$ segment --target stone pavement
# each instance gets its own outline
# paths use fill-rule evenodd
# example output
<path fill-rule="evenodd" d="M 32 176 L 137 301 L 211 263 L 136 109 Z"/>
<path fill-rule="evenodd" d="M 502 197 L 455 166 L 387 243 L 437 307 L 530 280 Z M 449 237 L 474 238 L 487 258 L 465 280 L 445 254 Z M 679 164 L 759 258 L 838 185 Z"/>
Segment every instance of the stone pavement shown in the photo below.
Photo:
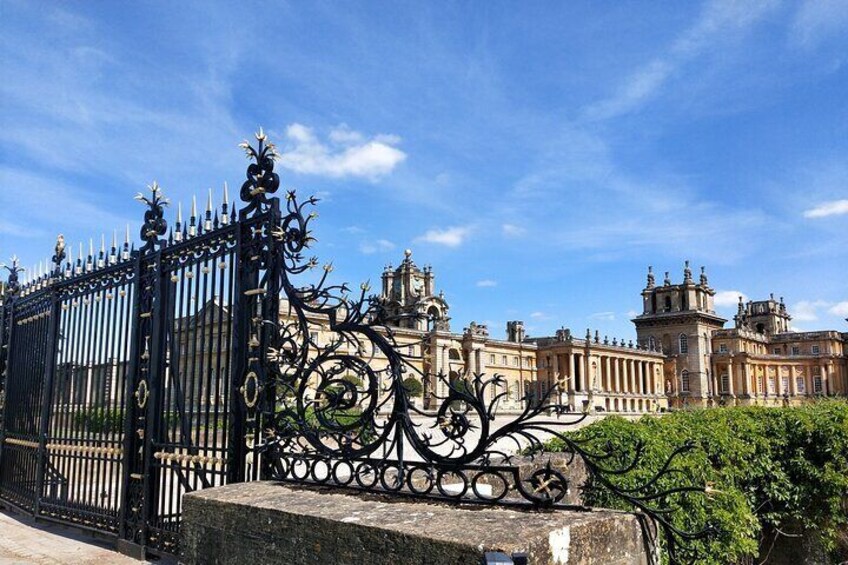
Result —
<path fill-rule="evenodd" d="M 41 523 L 33 524 L 24 517 L 5 510 L 0 510 L 0 565 L 34 564 L 55 565 L 61 564 L 138 565 L 143 563 L 111 550 L 109 542 L 97 540 L 90 535 L 57 525 Z"/>

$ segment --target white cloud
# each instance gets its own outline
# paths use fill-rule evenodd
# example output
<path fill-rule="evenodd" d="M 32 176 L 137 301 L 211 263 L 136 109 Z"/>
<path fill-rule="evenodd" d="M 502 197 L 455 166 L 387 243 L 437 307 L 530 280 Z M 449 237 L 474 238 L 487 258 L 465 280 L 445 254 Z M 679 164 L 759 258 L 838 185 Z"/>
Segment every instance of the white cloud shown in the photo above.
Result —
<path fill-rule="evenodd" d="M 476 286 L 485 288 L 486 287 L 493 287 L 497 286 L 497 282 L 493 280 L 489 279 L 485 279 L 483 280 L 477 281 Z"/>
<path fill-rule="evenodd" d="M 362 242 L 359 247 L 361 252 L 365 254 L 374 254 L 372 253 L 391 251 L 396 247 L 394 243 L 385 239 L 379 239 L 375 241 Z"/>
<path fill-rule="evenodd" d="M 790 309 L 790 313 L 795 321 L 804 322 L 814 321 L 818 320 L 818 310 L 829 306 L 829 302 L 818 300 L 814 301 L 799 301 Z"/>
<path fill-rule="evenodd" d="M 535 311 L 530 314 L 531 319 L 542 320 L 546 320 L 551 318 L 552 317 L 548 314 L 544 312 L 539 311 Z"/>
<path fill-rule="evenodd" d="M 600 312 L 594 313 L 589 315 L 588 318 L 593 320 L 610 321 L 614 321 L 616 318 L 615 313 L 611 311 L 607 311 L 605 312 Z"/>
<path fill-rule="evenodd" d="M 470 233 L 470 229 L 466 227 L 451 227 L 442 230 L 438 229 L 431 229 L 415 239 L 416 242 L 422 242 L 433 243 L 443 245 L 450 247 L 456 247 L 463 243 L 463 242 Z"/>
<path fill-rule="evenodd" d="M 508 223 L 502 224 L 502 231 L 505 236 L 510 237 L 518 237 L 526 233 L 526 229 L 520 226 Z"/>
<path fill-rule="evenodd" d="M 279 159 L 281 166 L 301 174 L 311 174 L 334 178 L 359 177 L 374 181 L 392 172 L 395 167 L 406 159 L 407 155 L 395 147 L 400 141 L 400 137 L 393 135 L 377 135 L 368 140 L 363 134 L 352 130 L 344 124 L 332 130 L 328 136 L 328 143 L 324 143 L 318 139 L 313 129 L 297 123 L 288 126 L 285 133 L 288 142 Z"/>
<path fill-rule="evenodd" d="M 818 218 L 836 215 L 848 214 L 848 199 L 844 199 L 840 200 L 836 200 L 823 203 L 813 208 L 807 210 L 802 213 L 805 218 Z"/>
<path fill-rule="evenodd" d="M 831 306 L 828 310 L 829 313 L 833 315 L 843 317 L 848 316 L 848 301 L 842 301 Z"/>
<path fill-rule="evenodd" d="M 632 310 L 627 311 L 626 314 L 627 318 L 633 318 L 639 315 L 639 312 L 635 311 L 637 310 Z"/>
<path fill-rule="evenodd" d="M 737 290 L 724 290 L 722 291 L 717 291 L 714 298 L 714 304 L 718 307 L 734 307 L 738 304 L 740 295 L 742 298 L 743 302 L 748 302 L 748 296 Z"/>

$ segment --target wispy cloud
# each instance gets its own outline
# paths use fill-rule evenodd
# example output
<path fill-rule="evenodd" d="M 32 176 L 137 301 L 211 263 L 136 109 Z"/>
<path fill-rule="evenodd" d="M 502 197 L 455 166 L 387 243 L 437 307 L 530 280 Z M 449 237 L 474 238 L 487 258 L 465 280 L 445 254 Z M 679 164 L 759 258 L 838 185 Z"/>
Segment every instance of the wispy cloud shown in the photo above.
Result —
<path fill-rule="evenodd" d="M 333 178 L 358 177 L 376 181 L 390 173 L 407 158 L 407 154 L 396 147 L 400 142 L 400 138 L 394 135 L 378 135 L 368 138 L 359 132 L 342 125 L 330 131 L 326 142 L 322 142 L 311 128 L 298 123 L 293 123 L 286 128 L 285 136 L 287 141 L 279 159 L 280 165 L 297 173 L 324 176 Z"/>
<path fill-rule="evenodd" d="M 833 315 L 843 317 L 848 315 L 848 301 L 842 301 L 835 304 L 828 309 L 828 312 Z"/>
<path fill-rule="evenodd" d="M 415 239 L 416 242 L 422 242 L 431 243 L 453 247 L 457 247 L 463 243 L 470 233 L 470 228 L 464 227 L 452 227 L 444 229 L 432 229 L 427 231 L 422 235 Z"/>
<path fill-rule="evenodd" d="M 807 0 L 802 3 L 796 13 L 790 28 L 790 38 L 793 43 L 809 48 L 816 45 L 832 34 L 840 32 L 844 33 L 845 27 L 848 22 L 848 0 Z"/>
<path fill-rule="evenodd" d="M 479 287 L 484 288 L 489 287 L 493 287 L 497 286 L 497 282 L 493 280 L 489 279 L 484 279 L 476 282 L 476 286 Z"/>
<path fill-rule="evenodd" d="M 509 223 L 505 223 L 501 225 L 502 229 L 502 232 L 505 236 L 510 237 L 518 237 L 523 235 L 526 233 L 526 229 L 520 226 L 513 224 Z"/>
<path fill-rule="evenodd" d="M 717 291 L 714 297 L 714 303 L 716 307 L 723 308 L 735 307 L 739 301 L 739 297 L 742 297 L 743 302 L 746 302 L 748 299 L 747 295 L 737 290 L 720 290 L 722 291 Z"/>
<path fill-rule="evenodd" d="M 813 208 L 804 211 L 802 215 L 806 218 L 818 218 L 836 215 L 848 214 L 848 199 L 843 199 L 825 202 Z"/>
<path fill-rule="evenodd" d="M 666 53 L 652 60 L 631 74 L 613 96 L 589 105 L 583 111 L 583 117 L 593 121 L 610 119 L 636 110 L 655 97 L 671 76 L 683 65 L 707 52 L 714 52 L 719 41 L 733 34 L 745 31 L 770 10 L 779 4 L 772 0 L 740 2 L 730 0 L 713 0 L 705 4 L 699 17 L 694 24 L 679 36 Z"/>
<path fill-rule="evenodd" d="M 588 316 L 588 319 L 594 320 L 607 321 L 613 321 L 616 319 L 615 312 L 609 311 L 605 311 L 603 312 L 599 312 L 593 313 Z"/>
<path fill-rule="evenodd" d="M 820 300 L 811 301 L 803 300 L 794 304 L 790 310 L 790 313 L 795 321 L 802 322 L 817 321 L 819 318 L 819 311 L 830 306 L 830 303 Z"/>
<path fill-rule="evenodd" d="M 393 250 L 396 247 L 394 243 L 385 239 L 376 239 L 378 240 L 362 242 L 359 248 L 363 254 L 373 254 L 379 252 L 385 252 Z"/>
<path fill-rule="evenodd" d="M 534 319 L 535 320 L 547 320 L 551 319 L 552 316 L 550 314 L 540 311 L 535 311 L 530 314 L 530 318 Z"/>

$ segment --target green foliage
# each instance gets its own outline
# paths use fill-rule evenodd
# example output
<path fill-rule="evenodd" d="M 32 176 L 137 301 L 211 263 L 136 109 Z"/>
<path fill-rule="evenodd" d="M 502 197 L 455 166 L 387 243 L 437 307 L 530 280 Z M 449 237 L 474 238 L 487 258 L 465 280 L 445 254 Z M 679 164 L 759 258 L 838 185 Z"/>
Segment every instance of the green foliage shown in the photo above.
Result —
<path fill-rule="evenodd" d="M 73 417 L 74 427 L 76 431 L 95 434 L 110 433 L 121 433 L 123 426 L 123 420 L 121 411 L 98 407 L 92 407 L 75 413 Z"/>
<path fill-rule="evenodd" d="M 692 532 L 708 521 L 719 527 L 720 534 L 708 542 L 699 542 L 700 563 L 718 564 L 750 562 L 758 554 L 761 543 L 770 544 L 778 529 L 789 534 L 812 533 L 835 555 L 844 551 L 838 547 L 839 536 L 848 531 L 848 402 L 826 400 L 796 408 L 739 407 L 677 412 L 661 417 L 646 416 L 636 422 L 610 417 L 571 434 L 571 439 L 583 441 L 590 452 L 601 453 L 609 442 L 624 453 L 631 453 L 638 440 L 645 444 L 642 461 L 631 473 L 612 478 L 618 487 L 633 487 L 653 477 L 672 452 L 687 440 L 695 441 L 697 448 L 680 456 L 672 467 L 682 470 L 665 477 L 659 486 L 666 488 L 687 485 L 709 485 L 718 491 L 710 496 L 684 495 L 673 503 L 680 511 L 673 513 L 672 524 Z M 590 484 L 584 495 L 588 505 L 624 509 L 630 509 L 601 484 Z M 604 462 L 604 467 L 613 468 L 626 462 L 626 457 Z M 549 446 L 554 450 L 563 448 L 561 442 L 555 441 Z"/>
<path fill-rule="evenodd" d="M 423 395 L 424 390 L 423 386 L 419 380 L 414 377 L 410 376 L 403 380 L 403 386 L 407 393 L 411 397 L 419 397 Z"/>

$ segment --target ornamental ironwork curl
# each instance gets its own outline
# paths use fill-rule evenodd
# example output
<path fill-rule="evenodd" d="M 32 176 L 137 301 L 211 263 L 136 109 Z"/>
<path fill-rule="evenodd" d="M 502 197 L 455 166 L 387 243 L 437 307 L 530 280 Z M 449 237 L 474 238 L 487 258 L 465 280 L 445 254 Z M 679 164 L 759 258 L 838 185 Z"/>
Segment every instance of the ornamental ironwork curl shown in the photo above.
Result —
<path fill-rule="evenodd" d="M 280 290 L 282 316 L 263 322 L 268 331 L 265 380 L 243 391 L 251 409 L 258 400 L 263 431 L 254 449 L 262 456 L 265 477 L 282 481 L 333 486 L 466 503 L 523 505 L 538 509 L 565 508 L 586 509 L 566 496 L 580 485 L 572 485 L 568 468 L 581 460 L 594 485 L 603 487 L 650 519 L 649 535 L 659 535 L 671 562 L 695 562 L 690 543 L 714 533 L 709 525 L 698 531 L 686 531 L 673 525 L 670 518 L 682 496 L 706 494 L 705 486 L 664 487 L 663 479 L 682 472 L 674 465 L 680 455 L 694 448 L 693 443 L 685 443 L 671 455 L 654 477 L 635 487 L 623 488 L 615 480 L 637 468 L 646 447 L 638 443 L 622 467 L 611 464 L 625 456 L 610 446 L 598 452 L 565 432 L 586 419 L 588 413 L 571 413 L 555 399 L 559 387 L 553 387 L 540 399 L 525 395 L 518 415 L 499 414 L 498 405 L 508 396 L 504 377 L 472 374 L 451 377 L 429 374 L 403 351 L 391 328 L 402 316 L 392 316 L 381 298 L 370 293 L 367 282 L 354 291 L 345 284 L 329 284 L 332 264 L 324 265 L 317 275 L 318 258 L 305 256 L 313 240 L 309 224 L 318 215 L 309 210 L 317 201 L 314 197 L 300 203 L 294 192 L 287 193 L 286 208 L 272 232 L 277 267 L 265 264 L 264 283 Z M 241 196 L 254 207 L 267 191 L 256 191 L 267 184 L 273 159 L 263 136 L 257 135 L 259 149 L 245 148 L 257 163 L 251 164 Z M 437 408 L 427 411 L 413 403 L 403 381 L 411 376 L 434 385 Z M 563 443 L 562 454 L 546 453 L 544 444 L 555 437 Z M 316 337 L 319 327 L 330 340 L 320 344 Z M 275 191 L 279 181 L 275 174 L 271 185 Z M 275 281 L 267 280 L 271 272 L 277 272 Z"/>

